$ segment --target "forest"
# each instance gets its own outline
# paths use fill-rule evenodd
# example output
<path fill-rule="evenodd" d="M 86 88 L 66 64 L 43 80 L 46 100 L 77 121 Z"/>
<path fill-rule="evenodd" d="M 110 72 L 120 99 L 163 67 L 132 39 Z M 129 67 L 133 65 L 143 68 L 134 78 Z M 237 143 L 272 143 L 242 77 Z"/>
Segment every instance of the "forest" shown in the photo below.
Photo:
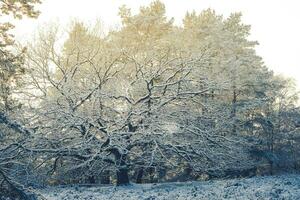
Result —
<path fill-rule="evenodd" d="M 122 22 L 121 26 L 108 31 L 99 24 L 88 25 L 78 20 L 72 21 L 67 29 L 63 29 L 56 24 L 45 25 L 26 46 L 18 45 L 10 31 L 14 27 L 12 23 L 1 20 L 0 27 L 0 199 L 8 197 L 15 199 L 38 199 L 33 189 L 52 186 L 80 184 L 84 185 L 111 184 L 119 186 L 131 184 L 177 182 L 271 175 L 283 172 L 300 172 L 300 110 L 297 89 L 292 79 L 277 75 L 264 64 L 263 60 L 256 52 L 257 41 L 249 41 L 250 26 L 242 22 L 242 13 L 232 13 L 228 18 L 218 14 L 212 9 L 186 13 L 181 25 L 175 24 L 173 19 L 166 16 L 165 5 L 159 1 L 153 1 L 150 5 L 141 7 L 137 14 L 132 14 L 131 9 L 125 6 L 120 7 L 119 16 Z M 37 18 L 39 14 L 36 5 L 42 3 L 38 0 L 0 0 L 0 18 L 7 16 L 17 19 L 24 17 Z"/>

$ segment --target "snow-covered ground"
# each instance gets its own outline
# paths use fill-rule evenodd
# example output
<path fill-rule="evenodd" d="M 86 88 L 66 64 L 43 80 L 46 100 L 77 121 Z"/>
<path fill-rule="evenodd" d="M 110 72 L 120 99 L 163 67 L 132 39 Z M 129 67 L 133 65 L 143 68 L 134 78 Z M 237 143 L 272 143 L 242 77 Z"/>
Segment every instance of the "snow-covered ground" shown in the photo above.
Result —
<path fill-rule="evenodd" d="M 171 200 L 206 199 L 210 200 L 217 199 L 238 199 L 245 200 L 249 199 L 270 200 L 290 200 L 300 200 L 300 174 L 290 174 L 285 175 L 262 177 L 243 179 L 223 180 L 199 182 L 172 183 L 152 184 L 140 184 L 142 185 L 133 184 L 129 186 L 119 187 L 108 186 L 98 187 L 57 187 L 45 189 L 40 191 L 45 198 L 51 200 Z"/>

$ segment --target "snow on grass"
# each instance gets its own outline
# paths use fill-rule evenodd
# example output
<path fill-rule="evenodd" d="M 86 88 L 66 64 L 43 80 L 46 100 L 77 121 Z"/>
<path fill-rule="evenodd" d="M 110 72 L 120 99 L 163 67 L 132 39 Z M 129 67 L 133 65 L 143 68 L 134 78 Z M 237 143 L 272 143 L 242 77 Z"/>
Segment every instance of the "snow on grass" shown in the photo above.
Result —
<path fill-rule="evenodd" d="M 300 200 L 300 175 L 294 174 L 288 175 L 273 176 L 263 177 L 259 177 L 244 179 L 222 180 L 215 181 L 197 182 L 173 183 L 149 184 L 133 184 L 129 186 L 116 187 L 112 186 L 86 187 L 80 187 L 76 186 L 70 187 L 54 187 L 45 189 L 40 191 L 45 198 L 49 200 L 130 200 L 179 200 L 206 199 L 210 200 L 219 199 L 230 199 L 234 200 L 239 199 L 244 200 L 249 199 L 280 200 Z"/>

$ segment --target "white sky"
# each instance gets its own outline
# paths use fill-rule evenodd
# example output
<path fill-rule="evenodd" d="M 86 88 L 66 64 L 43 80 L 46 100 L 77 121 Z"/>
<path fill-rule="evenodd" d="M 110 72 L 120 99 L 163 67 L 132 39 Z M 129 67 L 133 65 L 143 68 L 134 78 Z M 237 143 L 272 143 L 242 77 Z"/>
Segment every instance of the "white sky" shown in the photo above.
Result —
<path fill-rule="evenodd" d="M 277 73 L 281 73 L 294 78 L 300 87 L 300 5 L 300 1 L 296 0 L 161 0 L 166 6 L 166 12 L 169 17 L 174 17 L 176 23 L 180 23 L 186 12 L 194 10 L 199 12 L 207 8 L 213 8 L 220 14 L 227 16 L 232 12 L 242 11 L 243 15 L 243 22 L 252 26 L 251 37 L 250 39 L 257 40 L 260 44 L 257 48 L 258 55 L 262 56 L 267 66 Z M 39 6 L 41 13 L 40 17 L 36 20 L 31 20 L 27 19 L 17 22 L 15 32 L 17 39 L 24 41 L 30 39 L 37 28 L 41 24 L 53 21 L 59 21 L 61 25 L 66 25 L 74 18 L 92 23 L 97 19 L 101 19 L 105 25 L 112 27 L 120 23 L 118 15 L 118 8 L 125 3 L 135 13 L 141 5 L 147 5 L 153 0 L 41 0 L 44 2 Z"/>

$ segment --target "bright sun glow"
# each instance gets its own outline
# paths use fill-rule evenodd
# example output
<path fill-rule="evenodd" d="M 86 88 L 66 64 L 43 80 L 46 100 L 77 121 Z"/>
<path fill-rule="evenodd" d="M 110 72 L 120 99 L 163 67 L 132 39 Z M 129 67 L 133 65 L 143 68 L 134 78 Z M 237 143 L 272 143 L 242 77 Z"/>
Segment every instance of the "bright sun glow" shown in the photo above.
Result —
<path fill-rule="evenodd" d="M 287 0 L 283 1 L 279 0 L 268 1 L 254 0 L 249 1 L 239 0 L 188 0 L 184 1 L 178 0 L 161 0 L 166 6 L 167 16 L 175 18 L 175 23 L 180 23 L 186 12 L 194 10 L 198 12 L 209 7 L 215 9 L 217 13 L 226 16 L 233 12 L 243 12 L 243 22 L 251 25 L 251 39 L 257 40 L 260 44 L 257 48 L 258 55 L 262 56 L 267 66 L 274 71 L 296 79 L 299 87 L 300 83 L 300 61 L 298 57 L 300 50 L 300 29 L 298 25 L 300 17 L 299 7 L 299 1 L 295 0 Z M 51 21 L 58 21 L 65 26 L 73 18 L 88 22 L 91 22 L 96 19 L 101 19 L 107 27 L 114 27 L 120 23 L 118 15 L 118 8 L 124 4 L 131 8 L 133 12 L 137 11 L 141 5 L 148 5 L 152 0 L 90 0 L 81 1 L 60 0 L 44 0 L 40 7 L 41 14 L 38 20 L 23 20 L 17 23 L 15 31 L 18 39 L 23 41 L 27 40 L 32 36 L 32 32 L 37 29 L 38 25 Z"/>

